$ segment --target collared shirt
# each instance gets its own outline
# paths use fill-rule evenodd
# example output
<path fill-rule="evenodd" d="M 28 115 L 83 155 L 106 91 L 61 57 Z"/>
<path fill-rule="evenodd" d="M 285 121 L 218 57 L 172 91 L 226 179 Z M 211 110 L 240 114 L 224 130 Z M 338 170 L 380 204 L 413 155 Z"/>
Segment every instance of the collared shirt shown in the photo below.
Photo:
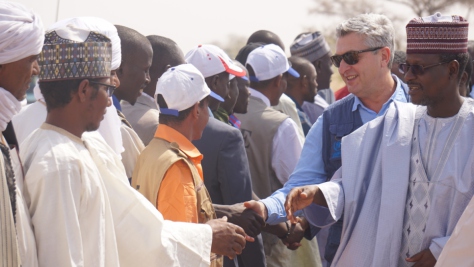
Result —
<path fill-rule="evenodd" d="M 286 212 L 284 208 L 286 197 L 290 190 L 295 187 L 312 184 L 318 184 L 326 181 L 327 177 L 322 156 L 322 143 L 323 121 L 323 116 L 320 116 L 307 135 L 301 155 L 301 158 L 298 163 L 288 182 L 280 189 L 276 191 L 268 198 L 261 200 L 267 208 L 268 212 L 268 216 L 267 223 L 274 224 L 286 220 Z M 384 114 L 392 101 L 408 102 L 400 81 L 396 76 L 392 75 L 396 82 L 396 87 L 395 91 L 392 95 L 382 107 L 378 113 L 368 108 L 361 102 L 359 98 L 355 96 L 355 100 L 352 109 L 353 112 L 359 112 L 363 123 L 366 123 L 371 120 Z"/>
<path fill-rule="evenodd" d="M 287 182 L 290 175 L 293 171 L 300 157 L 303 141 L 299 136 L 296 124 L 291 118 L 286 118 L 280 125 L 273 138 L 272 151 L 273 151 L 271 160 L 273 169 L 279 181 L 283 184 Z M 260 92 L 249 87 L 251 95 L 260 99 L 270 108 L 270 102 L 268 98 Z"/>
<path fill-rule="evenodd" d="M 193 180 L 192 173 L 187 164 L 180 160 L 171 166 L 166 173 L 162 181 L 156 202 L 156 206 L 166 220 L 198 223 L 197 204 L 197 199 Z M 185 137 L 180 133 L 167 125 L 161 124 L 157 129 L 154 137 L 163 139 L 169 142 L 176 142 L 179 146 L 180 150 L 186 154 L 193 163 L 202 179 L 203 175 L 201 163 L 203 156 L 193 144 Z"/>
<path fill-rule="evenodd" d="M 294 98 L 288 95 L 289 98 L 294 102 L 297 109 L 298 115 L 300 119 L 302 126 L 303 131 L 305 136 L 307 135 L 312 125 L 308 116 L 303 109 L 302 106 L 300 106 Z"/>

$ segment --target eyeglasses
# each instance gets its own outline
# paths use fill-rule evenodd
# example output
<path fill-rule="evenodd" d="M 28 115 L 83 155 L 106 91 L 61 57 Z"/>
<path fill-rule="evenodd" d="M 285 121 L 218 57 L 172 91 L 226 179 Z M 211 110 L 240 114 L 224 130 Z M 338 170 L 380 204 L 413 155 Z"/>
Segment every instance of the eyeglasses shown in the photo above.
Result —
<path fill-rule="evenodd" d="M 106 90 L 109 97 L 111 97 L 113 94 L 116 88 L 117 87 L 109 84 L 107 84 L 93 81 L 89 81 L 90 83 L 95 84 L 101 85 L 106 87 Z"/>
<path fill-rule="evenodd" d="M 409 73 L 408 72 L 410 69 L 412 73 L 412 74 L 418 76 L 420 76 L 424 74 L 425 70 L 430 68 L 444 64 L 448 63 L 450 62 L 441 62 L 433 64 L 427 66 L 419 65 L 415 64 L 415 65 L 406 64 L 406 63 L 399 64 L 399 71 L 403 74 Z"/>
<path fill-rule="evenodd" d="M 342 55 L 337 55 L 331 56 L 331 60 L 334 65 L 338 68 L 340 67 L 340 64 L 343 59 L 348 65 L 354 65 L 358 63 L 359 59 L 359 54 L 362 53 L 375 51 L 380 49 L 384 47 L 374 47 L 376 48 L 371 48 L 363 50 L 355 51 L 351 51 L 347 52 Z"/>

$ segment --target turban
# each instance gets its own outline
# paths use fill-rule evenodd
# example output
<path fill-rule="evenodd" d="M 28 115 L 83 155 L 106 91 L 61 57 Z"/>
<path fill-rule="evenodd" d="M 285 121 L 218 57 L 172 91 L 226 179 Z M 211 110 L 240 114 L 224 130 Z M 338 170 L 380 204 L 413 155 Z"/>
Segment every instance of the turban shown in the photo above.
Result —
<path fill-rule="evenodd" d="M 319 59 L 330 52 L 329 46 L 325 40 L 324 36 L 319 32 L 315 32 L 313 33 L 309 33 L 303 34 L 294 41 L 290 47 L 290 51 L 292 56 L 297 56 L 305 58 L 311 62 L 313 62 Z"/>
<path fill-rule="evenodd" d="M 406 26 L 407 36 L 407 54 L 431 54 L 454 53 L 463 53 L 467 52 L 468 34 L 468 27 L 469 23 L 463 17 L 455 15 L 451 16 L 444 16 L 439 13 L 426 17 L 413 18 Z"/>
<path fill-rule="evenodd" d="M 0 2 L 0 64 L 5 64 L 17 61 L 26 57 L 39 54 L 42 48 L 44 40 L 44 32 L 42 23 L 40 18 L 37 14 L 18 3 L 6 2 Z"/>
<path fill-rule="evenodd" d="M 101 18 L 93 17 L 76 17 L 62 20 L 55 23 L 47 29 L 48 32 L 56 29 L 63 28 L 69 25 L 73 26 L 73 27 L 97 32 L 107 37 L 111 40 L 112 46 L 112 56 L 111 69 L 115 70 L 119 68 L 121 63 L 121 46 L 120 39 L 115 26 L 111 23 Z"/>

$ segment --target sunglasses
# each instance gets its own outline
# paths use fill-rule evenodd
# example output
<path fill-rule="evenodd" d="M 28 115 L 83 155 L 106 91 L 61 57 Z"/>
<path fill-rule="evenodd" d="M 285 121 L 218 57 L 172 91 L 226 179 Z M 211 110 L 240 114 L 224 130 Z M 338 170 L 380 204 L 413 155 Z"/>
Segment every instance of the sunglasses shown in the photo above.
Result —
<path fill-rule="evenodd" d="M 117 87 L 109 84 L 107 84 L 93 81 L 89 81 L 90 83 L 95 84 L 101 85 L 106 87 L 106 90 L 109 97 L 111 97 L 113 94 L 116 88 Z"/>
<path fill-rule="evenodd" d="M 331 56 L 331 60 L 334 65 L 338 68 L 340 67 L 340 64 L 343 59 L 348 65 L 354 65 L 358 63 L 359 59 L 359 54 L 362 53 L 375 51 L 380 49 L 384 47 L 374 47 L 376 48 L 371 48 L 363 50 L 357 51 L 350 51 L 345 53 L 341 55 L 337 55 Z"/>
<path fill-rule="evenodd" d="M 416 76 L 420 76 L 424 74 L 425 70 L 430 68 L 444 64 L 448 63 L 450 62 L 440 62 L 438 63 L 433 64 L 426 66 L 420 65 L 414 64 L 416 65 L 410 65 L 405 63 L 399 64 L 399 71 L 403 74 L 407 74 L 410 69 L 412 73 L 412 74 Z"/>

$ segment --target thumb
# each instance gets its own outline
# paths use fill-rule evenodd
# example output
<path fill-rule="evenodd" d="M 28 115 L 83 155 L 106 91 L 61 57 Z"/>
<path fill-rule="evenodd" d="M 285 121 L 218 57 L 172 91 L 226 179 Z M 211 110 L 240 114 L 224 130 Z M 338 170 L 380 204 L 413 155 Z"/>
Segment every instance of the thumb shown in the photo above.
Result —
<path fill-rule="evenodd" d="M 218 220 L 223 220 L 221 221 L 227 222 L 228 220 L 227 216 L 224 216 Z"/>
<path fill-rule="evenodd" d="M 244 207 L 248 209 L 252 209 L 255 205 L 256 204 L 254 200 L 250 200 L 252 201 L 248 201 L 244 202 Z"/>
<path fill-rule="evenodd" d="M 411 257 L 407 258 L 406 257 L 406 261 L 411 262 L 415 262 L 421 260 L 423 253 L 424 252 L 420 252 L 416 254 Z"/>

